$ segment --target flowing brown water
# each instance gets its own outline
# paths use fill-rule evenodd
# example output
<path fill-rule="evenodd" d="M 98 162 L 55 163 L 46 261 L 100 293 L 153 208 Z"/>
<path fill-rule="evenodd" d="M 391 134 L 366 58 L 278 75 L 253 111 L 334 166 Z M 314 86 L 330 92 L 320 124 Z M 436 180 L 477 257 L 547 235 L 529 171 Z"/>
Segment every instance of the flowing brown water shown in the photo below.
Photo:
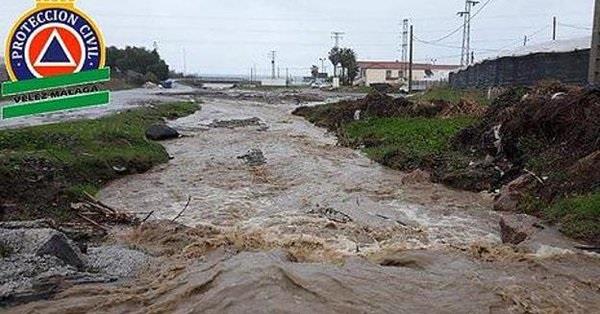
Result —
<path fill-rule="evenodd" d="M 52 301 L 31 304 L 14 310 L 24 312 L 94 312 L 178 313 L 331 312 L 356 313 L 375 312 L 398 313 L 589 313 L 600 308 L 600 257 L 573 250 L 573 244 L 549 228 L 541 230 L 517 249 L 501 244 L 498 223 L 502 215 L 490 211 L 491 196 L 451 190 L 441 186 L 413 180 L 405 174 L 381 167 L 354 150 L 336 146 L 336 139 L 301 119 L 290 115 L 293 105 L 271 105 L 246 101 L 206 99 L 202 111 L 172 124 L 188 136 L 165 144 L 174 160 L 148 173 L 124 178 L 102 190 L 101 199 L 110 205 L 135 211 L 155 211 L 156 219 L 172 219 L 191 197 L 190 207 L 177 222 L 211 232 L 182 238 L 167 229 L 155 231 L 164 243 L 187 242 L 175 251 L 186 258 L 168 259 L 132 283 L 72 288 Z M 242 119 L 256 116 L 271 127 L 210 128 L 212 120 Z M 268 162 L 265 166 L 251 167 L 236 158 L 251 149 L 262 149 Z M 337 223 L 331 213 L 350 220 Z"/>

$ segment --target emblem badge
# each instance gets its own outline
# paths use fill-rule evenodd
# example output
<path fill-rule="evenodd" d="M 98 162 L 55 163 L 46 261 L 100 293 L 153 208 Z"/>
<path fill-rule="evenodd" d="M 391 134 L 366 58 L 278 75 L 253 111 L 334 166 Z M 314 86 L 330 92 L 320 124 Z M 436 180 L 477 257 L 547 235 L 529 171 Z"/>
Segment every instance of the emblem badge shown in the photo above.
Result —
<path fill-rule="evenodd" d="M 10 77 L 13 81 L 47 77 L 77 73 L 83 71 L 99 69 L 105 66 L 105 47 L 102 35 L 94 21 L 83 12 L 76 8 L 73 1 L 38 0 L 35 8 L 24 14 L 14 26 L 9 35 L 6 47 L 7 69 Z"/>
<path fill-rule="evenodd" d="M 36 0 L 36 7 L 26 12 L 14 25 L 7 36 L 5 52 L 6 68 L 11 81 L 2 84 L 2 96 L 13 96 L 16 104 L 2 107 L 2 118 L 7 118 L 104 104 L 108 103 L 109 91 L 99 91 L 97 86 L 65 90 L 74 86 L 94 84 L 110 80 L 110 71 L 105 67 L 106 53 L 105 44 L 101 31 L 91 18 L 75 6 L 75 0 Z"/>

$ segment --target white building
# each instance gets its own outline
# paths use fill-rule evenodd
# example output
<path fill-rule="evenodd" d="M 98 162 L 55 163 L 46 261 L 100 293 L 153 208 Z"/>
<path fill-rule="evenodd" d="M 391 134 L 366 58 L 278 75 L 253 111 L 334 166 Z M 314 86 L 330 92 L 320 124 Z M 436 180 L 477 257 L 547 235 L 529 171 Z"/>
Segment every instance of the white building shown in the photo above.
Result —
<path fill-rule="evenodd" d="M 359 75 L 356 80 L 356 84 L 368 86 L 375 84 L 386 83 L 392 85 L 405 85 L 407 82 L 408 71 L 409 67 L 407 63 L 396 61 L 358 61 Z M 415 63 L 413 66 L 413 74 L 412 76 L 415 86 L 424 85 L 428 82 L 432 83 L 448 81 L 450 72 L 461 67 L 457 65 L 446 65 L 424 64 Z"/>
<path fill-rule="evenodd" d="M 281 79 L 282 78 L 278 78 L 274 79 L 265 79 L 261 80 L 261 86 L 276 87 L 284 87 L 288 85 L 288 83 L 286 79 L 285 78 Z"/>

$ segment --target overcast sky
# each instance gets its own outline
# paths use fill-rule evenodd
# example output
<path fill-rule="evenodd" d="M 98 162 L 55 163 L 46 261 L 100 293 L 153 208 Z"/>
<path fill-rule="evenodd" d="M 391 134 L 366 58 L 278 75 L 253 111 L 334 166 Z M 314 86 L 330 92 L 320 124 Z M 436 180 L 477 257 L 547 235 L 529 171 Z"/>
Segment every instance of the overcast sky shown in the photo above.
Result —
<path fill-rule="evenodd" d="M 122 47 L 128 45 L 152 47 L 154 40 L 158 42 L 160 52 L 173 69 L 181 71 L 183 67 L 183 51 L 187 52 L 187 71 L 202 74 L 247 74 L 254 64 L 263 75 L 269 72 L 269 51 L 276 50 L 280 69 L 290 68 L 292 74 L 303 75 L 312 64 L 320 64 L 318 58 L 325 57 L 333 42 L 330 31 L 346 32 L 341 45 L 354 48 L 361 60 L 395 60 L 400 58 L 400 25 L 403 18 L 410 18 L 415 28 L 415 37 L 427 41 L 438 39 L 463 24 L 456 13 L 464 9 L 464 0 L 218 0 L 79 0 L 77 5 L 97 20 L 105 35 L 108 44 Z M 589 36 L 592 22 L 593 0 L 491 0 L 490 4 L 472 21 L 473 45 L 477 59 L 492 56 L 500 49 L 508 49 L 522 45 L 524 35 L 530 35 L 531 43 L 551 40 L 552 17 L 556 15 L 560 21 L 558 37 L 564 39 Z M 424 63 L 436 58 L 438 63 L 459 63 L 462 31 L 434 45 L 416 42 L 415 47 L 415 59 Z M 0 38 L 3 43 L 11 25 L 21 13 L 34 5 L 34 0 L 3 0 L 0 16 Z"/>

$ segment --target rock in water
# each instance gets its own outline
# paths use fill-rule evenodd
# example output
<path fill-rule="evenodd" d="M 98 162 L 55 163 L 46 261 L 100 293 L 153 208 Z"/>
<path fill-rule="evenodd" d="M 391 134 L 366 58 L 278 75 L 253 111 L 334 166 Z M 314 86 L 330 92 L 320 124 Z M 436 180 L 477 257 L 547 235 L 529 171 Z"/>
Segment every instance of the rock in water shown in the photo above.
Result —
<path fill-rule="evenodd" d="M 79 250 L 64 234 L 52 229 L 0 229 L 0 243 L 5 246 L 10 248 L 14 253 L 21 254 L 32 254 L 38 256 L 53 256 L 61 260 L 66 264 L 78 268 L 82 268 L 84 264 Z"/>
<path fill-rule="evenodd" d="M 500 194 L 496 198 L 494 204 L 494 211 L 510 212 L 514 212 L 518 211 L 518 205 L 528 193 L 537 185 L 537 181 L 534 180 L 531 175 L 527 174 L 516 179 L 501 189 Z"/>
<path fill-rule="evenodd" d="M 518 245 L 526 240 L 536 232 L 535 226 L 537 221 L 536 218 L 525 215 L 506 216 L 502 218 L 500 222 L 501 233 L 502 243 L 509 244 Z"/>
<path fill-rule="evenodd" d="M 266 164 L 266 159 L 262 151 L 257 149 L 254 149 L 249 151 L 246 155 L 243 155 L 236 158 L 241 159 L 248 165 L 251 166 L 260 166 Z"/>
<path fill-rule="evenodd" d="M 171 139 L 178 138 L 180 135 L 178 131 L 166 125 L 162 124 L 155 124 L 149 128 L 146 132 L 146 137 L 151 140 L 158 141 L 166 140 Z"/>

